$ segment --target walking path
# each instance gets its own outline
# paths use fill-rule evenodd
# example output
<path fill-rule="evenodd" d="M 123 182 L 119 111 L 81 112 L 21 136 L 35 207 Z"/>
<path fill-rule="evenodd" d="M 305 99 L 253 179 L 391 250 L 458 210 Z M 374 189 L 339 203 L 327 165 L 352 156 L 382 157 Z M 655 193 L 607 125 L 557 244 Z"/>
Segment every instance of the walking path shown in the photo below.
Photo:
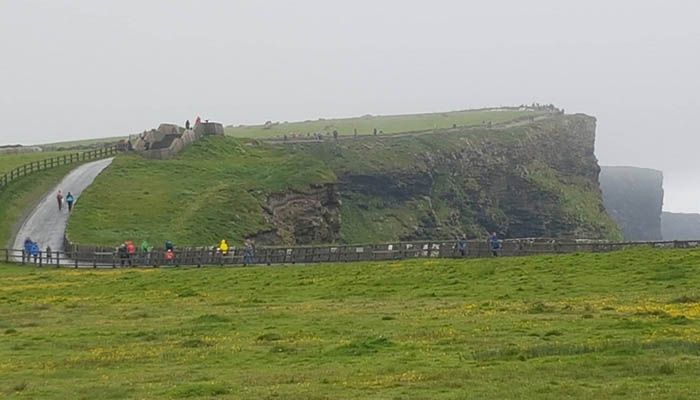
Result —
<path fill-rule="evenodd" d="M 371 137 L 383 139 L 392 139 L 406 137 L 414 137 L 434 134 L 439 132 L 443 133 L 462 132 L 466 130 L 487 129 L 496 130 L 528 125 L 540 121 L 549 119 L 558 114 L 546 114 L 536 116 L 531 119 L 518 119 L 518 120 L 495 123 L 490 127 L 480 124 L 476 125 L 460 126 L 453 128 L 448 128 L 430 129 L 417 131 L 390 133 L 386 133 L 378 135 L 368 134 L 364 134 L 356 136 L 352 135 L 340 135 L 337 139 L 329 136 L 323 136 L 322 141 L 312 136 L 308 137 L 298 137 L 294 138 L 290 137 L 286 140 L 276 137 L 258 139 L 266 142 L 276 144 L 306 144 L 355 140 L 361 138 L 367 138 Z"/>
<path fill-rule="evenodd" d="M 63 211 L 58 210 L 56 195 L 59 189 L 63 191 L 64 197 L 70 191 L 75 198 L 77 203 L 81 194 L 112 161 L 113 157 L 84 164 L 71 171 L 55 188 L 50 191 L 32 211 L 28 218 L 24 221 L 17 234 L 14 241 L 13 249 L 22 249 L 27 236 L 39 244 L 41 251 L 45 250 L 48 245 L 53 251 L 63 251 L 63 241 L 69 215 L 67 206 L 64 200 Z"/>

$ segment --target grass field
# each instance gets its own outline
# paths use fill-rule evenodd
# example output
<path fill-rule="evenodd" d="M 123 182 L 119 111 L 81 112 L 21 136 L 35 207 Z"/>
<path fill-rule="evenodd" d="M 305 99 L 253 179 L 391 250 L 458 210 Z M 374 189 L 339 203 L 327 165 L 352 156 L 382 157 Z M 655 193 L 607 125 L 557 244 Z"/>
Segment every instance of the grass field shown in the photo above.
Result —
<path fill-rule="evenodd" d="M 85 139 L 61 142 L 57 142 L 39 145 L 43 148 L 51 150 L 56 149 L 86 149 L 100 145 L 115 143 L 123 140 L 127 138 L 127 136 L 116 136 L 114 137 L 97 138 L 89 139 Z"/>
<path fill-rule="evenodd" d="M 405 115 L 371 116 L 337 119 L 321 119 L 313 121 L 272 123 L 271 125 L 229 126 L 225 129 L 226 134 L 237 137 L 254 138 L 273 138 L 291 134 L 302 135 L 318 133 L 331 133 L 336 129 L 340 135 L 353 135 L 356 128 L 359 135 L 371 135 L 375 128 L 385 134 L 435 129 L 450 128 L 454 125 L 460 126 L 471 125 L 479 125 L 485 122 L 500 123 L 510 121 L 520 117 L 540 115 L 542 112 L 530 111 L 519 111 L 515 109 L 502 109 L 497 111 L 487 110 L 473 110 Z"/>
<path fill-rule="evenodd" d="M 401 262 L 275 267 L 80 271 L 0 266 L 0 397 L 11 399 L 155 399 L 159 398 L 224 399 L 603 399 L 613 398 L 696 399 L 700 369 L 700 251 L 639 249 L 614 253 L 477 260 L 418 260 Z"/>
<path fill-rule="evenodd" d="M 64 151 L 48 151 L 46 152 L 18 153 L 19 154 L 0 154 L 0 175 L 7 173 L 13 169 L 28 163 L 42 160 L 71 153 Z"/>

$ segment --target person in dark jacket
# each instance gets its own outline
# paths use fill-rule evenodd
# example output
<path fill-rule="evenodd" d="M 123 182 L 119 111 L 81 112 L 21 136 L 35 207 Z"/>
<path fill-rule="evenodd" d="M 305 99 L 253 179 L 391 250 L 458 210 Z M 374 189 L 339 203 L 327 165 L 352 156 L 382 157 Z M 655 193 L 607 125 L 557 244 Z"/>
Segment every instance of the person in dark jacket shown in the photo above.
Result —
<path fill-rule="evenodd" d="M 248 238 L 245 240 L 244 247 L 244 256 L 243 260 L 244 262 L 244 266 L 246 266 L 254 263 L 254 258 L 255 248 L 252 239 Z"/>
<path fill-rule="evenodd" d="M 120 267 L 124 267 L 127 262 L 129 256 L 128 255 L 127 247 L 125 243 L 121 243 L 117 249 L 117 254 L 120 261 Z"/>
<path fill-rule="evenodd" d="M 468 252 L 468 242 L 465 236 L 463 236 L 456 242 L 456 247 L 462 257 L 466 256 Z"/>
<path fill-rule="evenodd" d="M 488 240 L 490 249 L 492 253 L 493 256 L 498 256 L 498 255 L 502 248 L 502 243 L 500 239 L 498 237 L 496 232 L 493 232 L 489 238 Z"/>

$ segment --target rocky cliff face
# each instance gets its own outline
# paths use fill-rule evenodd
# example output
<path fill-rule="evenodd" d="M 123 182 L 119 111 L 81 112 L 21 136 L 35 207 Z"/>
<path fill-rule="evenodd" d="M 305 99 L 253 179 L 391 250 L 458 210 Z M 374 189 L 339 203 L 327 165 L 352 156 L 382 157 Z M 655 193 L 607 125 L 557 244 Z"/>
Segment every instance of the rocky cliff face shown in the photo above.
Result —
<path fill-rule="evenodd" d="M 661 227 L 663 240 L 700 240 L 700 214 L 686 213 L 677 213 L 663 212 L 661 219 Z"/>
<path fill-rule="evenodd" d="M 269 195 L 263 208 L 267 222 L 273 229 L 258 233 L 255 237 L 259 243 L 272 244 L 295 244 L 332 243 L 338 241 L 340 229 L 340 200 L 334 184 L 325 184 L 311 187 L 304 191 L 291 191 Z"/>
<path fill-rule="evenodd" d="M 296 146 L 295 151 L 323 160 L 338 178 L 338 189 L 342 200 L 340 238 L 346 242 L 386 241 L 431 238 L 453 238 L 458 235 L 480 237 L 491 231 L 499 232 L 503 237 L 549 237 L 616 238 L 620 232 L 604 211 L 598 180 L 599 168 L 594 154 L 595 118 L 583 115 L 560 115 L 524 125 L 500 129 L 451 129 L 440 132 L 393 137 L 383 137 Z"/>
<path fill-rule="evenodd" d="M 661 217 L 663 202 L 663 175 L 661 171 L 651 169 L 631 167 L 602 167 L 600 182 L 605 206 L 609 215 L 615 220 L 620 227 L 626 240 L 640 241 L 649 240 L 662 240 L 661 223 Z"/>

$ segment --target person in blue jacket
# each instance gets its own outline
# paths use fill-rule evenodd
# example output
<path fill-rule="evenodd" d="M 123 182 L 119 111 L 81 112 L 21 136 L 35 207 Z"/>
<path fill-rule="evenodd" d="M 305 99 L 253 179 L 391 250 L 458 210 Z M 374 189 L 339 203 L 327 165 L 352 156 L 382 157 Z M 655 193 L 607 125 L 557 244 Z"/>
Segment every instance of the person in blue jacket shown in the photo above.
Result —
<path fill-rule="evenodd" d="M 29 237 L 25 239 L 24 244 L 24 256 L 26 257 L 26 261 L 30 261 L 30 257 L 33 257 L 35 263 L 37 260 L 37 258 L 39 254 L 39 247 L 37 243 L 32 241 Z"/>
<path fill-rule="evenodd" d="M 493 256 L 498 256 L 499 253 L 502 248 L 502 243 L 500 239 L 498 237 L 496 232 L 493 232 L 489 238 L 489 246 Z"/>
<path fill-rule="evenodd" d="M 71 213 L 75 199 L 71 192 L 68 192 L 68 193 L 65 199 L 68 206 L 69 213 L 70 211 Z"/>

